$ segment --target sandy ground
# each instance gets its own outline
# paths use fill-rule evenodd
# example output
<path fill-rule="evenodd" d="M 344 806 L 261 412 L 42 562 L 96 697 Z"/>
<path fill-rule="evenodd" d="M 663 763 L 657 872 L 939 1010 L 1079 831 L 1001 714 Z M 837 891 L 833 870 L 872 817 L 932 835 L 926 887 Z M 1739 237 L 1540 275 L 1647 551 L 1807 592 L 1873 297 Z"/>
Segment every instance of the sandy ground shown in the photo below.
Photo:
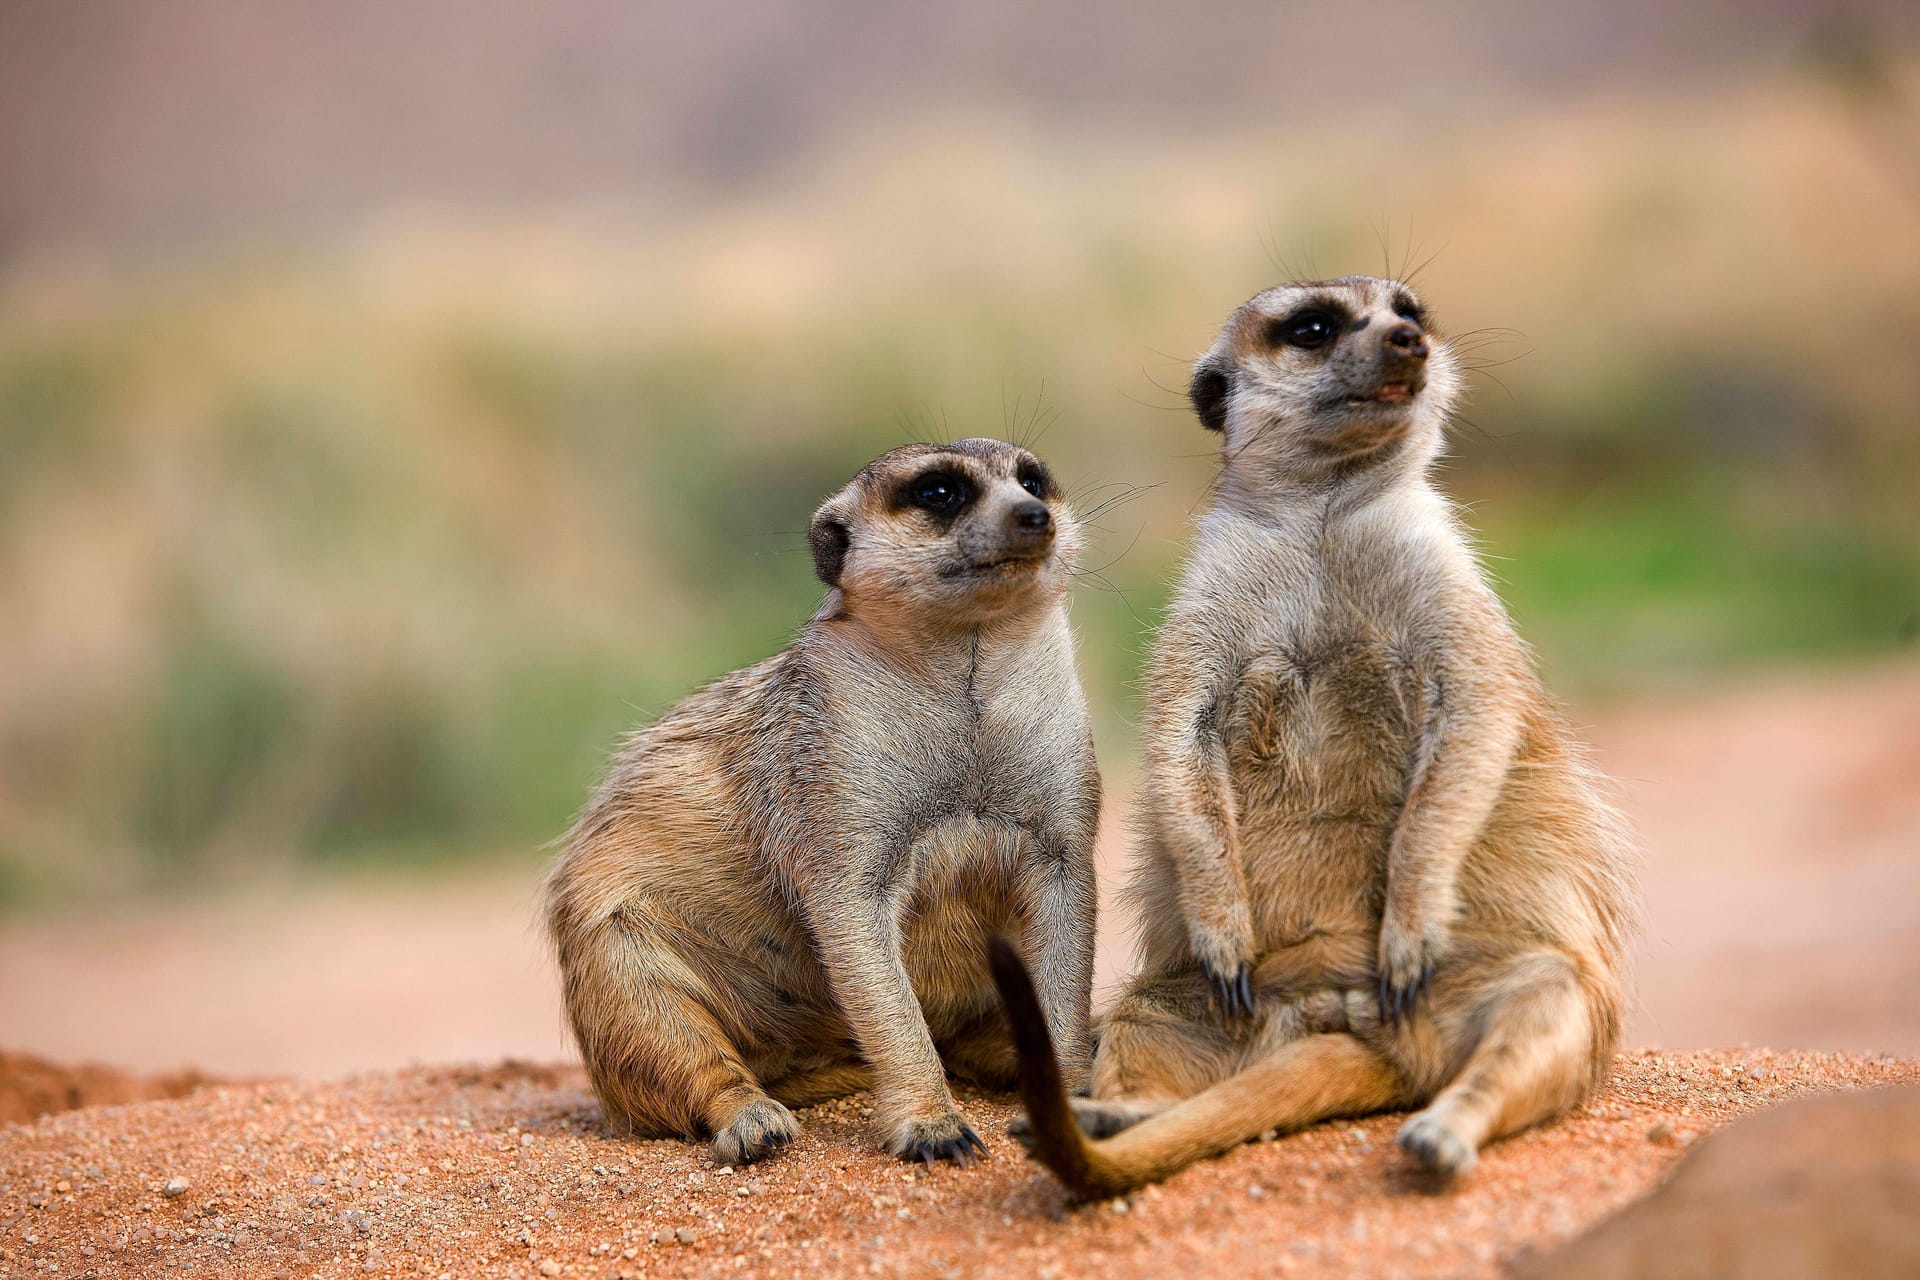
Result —
<path fill-rule="evenodd" d="M 184 1097 L 207 1085 L 223 1082 L 191 1069 L 157 1075 L 142 1075 L 98 1064 L 58 1064 L 42 1058 L 0 1050 L 0 1125 L 25 1123 L 42 1115 L 84 1107 L 114 1105 L 156 1099 Z"/>
<path fill-rule="evenodd" d="M 1585 715 L 1586 731 L 1644 837 L 1649 921 L 1639 973 L 1640 1004 L 1626 1043 L 1683 1046 L 1748 1044 L 1920 1055 L 1920 664 L 1750 683 L 1738 691 L 1644 702 Z M 0 1046 L 71 1062 L 94 1060 L 151 1072 L 191 1066 L 228 1075 L 296 1074 L 314 1077 L 418 1063 L 569 1057 L 555 981 L 533 924 L 539 867 L 529 859 L 506 871 L 455 879 L 373 877 L 259 888 L 214 902 L 149 903 L 104 911 L 0 922 Z M 1097 967 L 1103 994 L 1125 974 L 1129 924 L 1111 897 L 1126 861 L 1122 796 L 1113 801 L 1102 849 L 1105 902 Z"/>
<path fill-rule="evenodd" d="M 1568 1121 L 1492 1147 L 1462 1185 L 1442 1191 L 1426 1183 L 1392 1144 L 1394 1117 L 1328 1124 L 1296 1136 L 1249 1146 L 1112 1205 L 1076 1208 L 1001 1135 L 1014 1109 L 1005 1101 L 963 1097 L 993 1154 L 977 1168 L 907 1166 L 870 1150 L 862 1097 L 800 1113 L 807 1130 L 791 1150 L 762 1166 L 722 1175 L 689 1143 L 624 1141 L 607 1134 L 578 1071 L 558 1068 L 422 1069 L 358 1076 L 339 1083 L 289 1082 L 204 1090 L 182 1100 L 85 1109 L 0 1129 L 0 1276 L 475 1276 L 1006 1277 L 1029 1280 L 1247 1274 L 1318 1277 L 1492 1276 L 1513 1259 L 1556 1244 L 1650 1188 L 1692 1140 L 1736 1116 L 1809 1092 L 1920 1080 L 1920 1061 L 1801 1053 L 1647 1053 L 1623 1055 L 1611 1086 Z"/>

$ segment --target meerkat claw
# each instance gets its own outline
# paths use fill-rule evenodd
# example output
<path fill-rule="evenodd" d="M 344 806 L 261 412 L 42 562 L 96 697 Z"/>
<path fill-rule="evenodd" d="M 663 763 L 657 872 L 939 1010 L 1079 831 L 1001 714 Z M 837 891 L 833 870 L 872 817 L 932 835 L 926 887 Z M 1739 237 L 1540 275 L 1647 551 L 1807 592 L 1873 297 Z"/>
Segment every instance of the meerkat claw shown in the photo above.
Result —
<path fill-rule="evenodd" d="M 1431 985 L 1435 970 L 1431 956 L 1423 945 L 1419 972 L 1404 981 L 1396 976 L 1396 965 L 1383 968 L 1378 980 L 1377 1001 L 1381 1023 L 1388 1025 L 1396 1025 L 1410 1017 Z"/>
<path fill-rule="evenodd" d="M 909 1157 L 931 1167 L 936 1161 L 951 1161 L 967 1168 L 981 1159 L 988 1158 L 987 1147 L 969 1128 L 962 1136 L 917 1144 Z"/>
<path fill-rule="evenodd" d="M 896 1150 L 901 1159 L 911 1162 L 916 1161 L 929 1166 L 938 1161 L 950 1161 L 966 1167 L 991 1156 L 989 1150 L 971 1126 L 961 1120 L 950 1126 L 930 1124 L 914 1126 L 917 1132 L 910 1134 Z"/>
<path fill-rule="evenodd" d="M 1211 997 L 1219 1009 L 1229 1018 L 1248 1017 L 1252 1012 L 1249 967 L 1243 963 L 1232 975 L 1224 975 L 1202 961 L 1202 970 L 1211 987 Z"/>

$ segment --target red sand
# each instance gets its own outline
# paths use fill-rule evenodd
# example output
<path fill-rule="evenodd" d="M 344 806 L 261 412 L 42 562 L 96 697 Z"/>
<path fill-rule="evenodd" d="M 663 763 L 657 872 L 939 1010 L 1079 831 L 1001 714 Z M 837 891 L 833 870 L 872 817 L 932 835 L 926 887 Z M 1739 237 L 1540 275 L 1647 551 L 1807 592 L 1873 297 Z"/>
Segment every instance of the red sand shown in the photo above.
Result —
<path fill-rule="evenodd" d="M 1920 1061 L 1832 1054 L 1743 1052 L 1623 1054 L 1612 1086 L 1569 1120 L 1492 1147 L 1460 1187 L 1435 1192 L 1392 1145 L 1396 1117 L 1326 1125 L 1287 1139 L 1249 1146 L 1118 1203 L 1077 1209 L 1001 1135 L 1015 1109 L 1007 1099 L 963 1098 L 995 1156 L 976 1169 L 909 1167 L 869 1149 L 862 1097 L 801 1113 L 807 1131 L 793 1149 L 764 1166 L 722 1175 L 695 1144 L 626 1141 L 606 1134 L 577 1069 L 518 1065 L 366 1074 L 331 1083 L 277 1082 L 207 1088 L 179 1100 L 92 1107 L 0 1128 L 0 1276 L 526 1276 L 955 1277 L 1384 1276 L 1493 1276 L 1509 1260 L 1559 1242 L 1650 1188 L 1694 1138 L 1737 1116 L 1798 1095 L 1920 1079 Z"/>

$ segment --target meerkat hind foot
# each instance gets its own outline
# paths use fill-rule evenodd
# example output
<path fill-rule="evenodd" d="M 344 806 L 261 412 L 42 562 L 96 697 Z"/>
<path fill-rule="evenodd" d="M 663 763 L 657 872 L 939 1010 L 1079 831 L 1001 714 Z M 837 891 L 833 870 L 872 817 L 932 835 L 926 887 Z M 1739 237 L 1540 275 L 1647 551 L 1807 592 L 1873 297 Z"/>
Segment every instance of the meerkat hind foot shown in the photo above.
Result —
<path fill-rule="evenodd" d="M 726 1125 L 714 1134 L 711 1153 L 716 1164 L 732 1167 L 755 1162 L 768 1156 L 793 1141 L 798 1133 L 798 1124 L 785 1106 L 770 1098 L 763 1097 L 743 1106 Z"/>
<path fill-rule="evenodd" d="M 1162 1108 L 1142 1107 L 1130 1104 L 1073 1097 L 1069 1099 L 1069 1104 L 1082 1131 L 1090 1140 L 1101 1140 L 1112 1137 L 1150 1117 Z M 1030 1118 L 1023 1113 L 1008 1124 L 1008 1135 L 1031 1153 L 1033 1138 Z"/>
<path fill-rule="evenodd" d="M 1163 1110 L 1164 1106 L 1145 1106 L 1132 1103 L 1071 1098 L 1069 1103 L 1082 1130 L 1089 1138 L 1098 1140 L 1112 1137 Z"/>
<path fill-rule="evenodd" d="M 1468 1172 L 1477 1161 L 1477 1152 L 1474 1145 L 1460 1135 L 1442 1119 L 1426 1110 L 1410 1118 L 1402 1127 L 1397 1138 L 1398 1145 L 1418 1160 L 1427 1169 L 1443 1178 L 1452 1179 Z"/>

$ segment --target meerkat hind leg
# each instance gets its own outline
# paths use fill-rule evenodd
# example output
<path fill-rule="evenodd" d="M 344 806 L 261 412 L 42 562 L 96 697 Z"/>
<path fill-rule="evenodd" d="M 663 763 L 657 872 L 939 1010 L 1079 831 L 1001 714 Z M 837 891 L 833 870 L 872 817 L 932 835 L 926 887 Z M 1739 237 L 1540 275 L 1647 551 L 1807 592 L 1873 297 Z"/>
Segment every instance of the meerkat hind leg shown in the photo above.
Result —
<path fill-rule="evenodd" d="M 1558 1115 L 1577 1104 L 1591 1081 L 1589 1014 L 1568 962 L 1558 957 L 1539 957 L 1516 966 L 1512 979 L 1490 1000 L 1480 1037 L 1457 1076 L 1424 1109 L 1405 1121 L 1397 1143 L 1432 1171 L 1444 1177 L 1458 1176 L 1474 1166 L 1480 1146 Z"/>
<path fill-rule="evenodd" d="M 1102 1030 L 1102 1051 L 1094 1064 L 1094 1097 L 1069 1100 L 1075 1118 L 1088 1138 L 1112 1138 L 1274 1054 L 1280 1047 L 1313 1034 L 1348 1031 L 1346 1004 L 1339 991 L 1325 990 L 1290 1000 L 1256 998 L 1253 1018 L 1228 1023 L 1208 1007 L 1208 997 L 1196 980 L 1132 994 L 1115 1007 Z M 1022 1142 L 1031 1141 L 1031 1130 L 1022 1116 L 1007 1132 Z"/>
<path fill-rule="evenodd" d="M 1270 1055 L 1285 1044 L 1308 1035 L 1350 1030 L 1343 994 L 1331 988 L 1288 1000 L 1256 996 L 1252 1018 L 1226 1023 L 1205 1006 L 1206 996 L 1197 989 L 1128 996 L 1109 1018 L 1118 1023 L 1113 1044 L 1096 1066 L 1095 1099 L 1073 1099 L 1072 1108 L 1089 1138 L 1112 1137 Z"/>
<path fill-rule="evenodd" d="M 1373 1113 L 1403 1103 L 1406 1089 L 1397 1070 L 1376 1051 L 1347 1033 L 1312 1034 L 1283 1044 L 1237 1074 L 1099 1145 L 1102 1159 L 1129 1186 L 1162 1179 L 1202 1159 L 1217 1156 L 1271 1129 L 1289 1133 L 1327 1119 Z"/>
<path fill-rule="evenodd" d="M 663 944 L 650 923 L 622 910 L 593 928 L 564 937 L 567 1003 L 591 1078 L 607 1112 L 644 1132 L 663 1130 L 694 1136 L 710 1133 L 714 1161 L 733 1166 L 759 1159 L 792 1141 L 799 1128 L 785 1106 L 769 1097 L 712 1010 L 713 995 L 681 956 Z"/>

